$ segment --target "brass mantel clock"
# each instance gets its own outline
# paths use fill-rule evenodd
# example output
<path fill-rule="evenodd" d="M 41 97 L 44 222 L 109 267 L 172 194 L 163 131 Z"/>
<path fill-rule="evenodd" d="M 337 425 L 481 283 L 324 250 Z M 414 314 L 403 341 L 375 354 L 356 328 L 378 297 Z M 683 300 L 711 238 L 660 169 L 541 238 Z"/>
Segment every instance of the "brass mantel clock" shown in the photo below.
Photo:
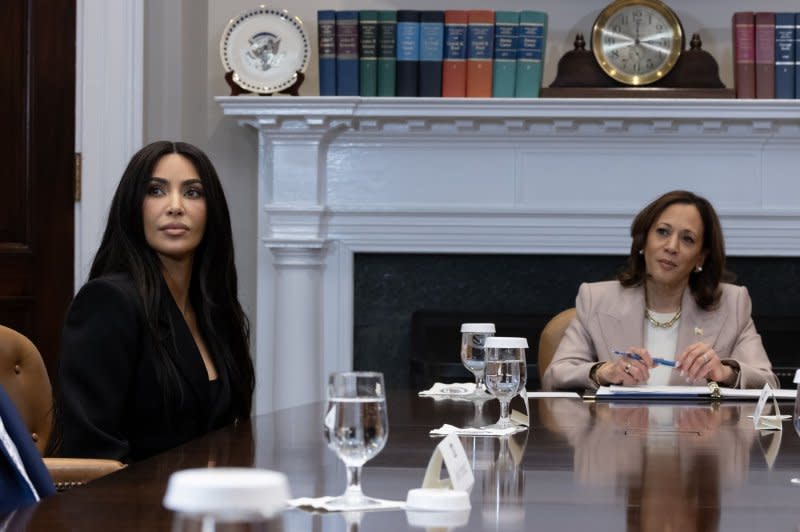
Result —
<path fill-rule="evenodd" d="M 659 0 L 616 0 L 605 8 L 598 16 L 592 29 L 592 51 L 601 69 L 612 78 L 626 85 L 637 86 L 650 84 L 666 76 L 675 65 L 684 49 L 685 38 L 680 20 L 668 6 Z"/>

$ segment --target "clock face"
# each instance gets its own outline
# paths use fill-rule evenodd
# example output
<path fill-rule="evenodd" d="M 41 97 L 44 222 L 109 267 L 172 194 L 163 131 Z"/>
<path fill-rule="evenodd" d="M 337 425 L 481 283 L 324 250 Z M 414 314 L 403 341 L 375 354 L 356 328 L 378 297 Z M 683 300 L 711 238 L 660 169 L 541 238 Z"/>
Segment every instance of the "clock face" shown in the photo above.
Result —
<path fill-rule="evenodd" d="M 605 8 L 598 17 L 592 30 L 592 48 L 595 56 L 602 69 L 612 78 L 629 85 L 643 85 L 654 82 L 667 74 L 675 64 L 684 46 L 684 38 L 681 25 L 676 15 L 664 4 L 656 0 L 619 0 Z"/>

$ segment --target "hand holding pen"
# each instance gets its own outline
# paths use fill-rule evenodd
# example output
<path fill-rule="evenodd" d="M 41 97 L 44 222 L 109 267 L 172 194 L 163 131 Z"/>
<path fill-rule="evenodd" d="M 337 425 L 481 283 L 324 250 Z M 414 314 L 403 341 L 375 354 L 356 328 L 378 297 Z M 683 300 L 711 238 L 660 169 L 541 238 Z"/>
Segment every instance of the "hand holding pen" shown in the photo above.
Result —
<path fill-rule="evenodd" d="M 643 358 L 639 355 L 633 352 L 630 352 L 615 350 L 611 351 L 615 355 L 630 358 L 634 360 L 643 361 Z M 663 358 L 657 357 L 652 357 L 652 361 L 657 365 L 663 365 L 675 368 L 676 364 L 675 361 Z"/>
<path fill-rule="evenodd" d="M 614 351 L 613 354 L 620 354 L 621 356 L 615 357 L 599 366 L 595 372 L 594 377 L 598 384 L 603 385 L 613 384 L 634 385 L 646 383 L 649 378 L 649 370 L 657 365 L 656 364 L 646 349 L 632 347 L 627 351 Z"/>

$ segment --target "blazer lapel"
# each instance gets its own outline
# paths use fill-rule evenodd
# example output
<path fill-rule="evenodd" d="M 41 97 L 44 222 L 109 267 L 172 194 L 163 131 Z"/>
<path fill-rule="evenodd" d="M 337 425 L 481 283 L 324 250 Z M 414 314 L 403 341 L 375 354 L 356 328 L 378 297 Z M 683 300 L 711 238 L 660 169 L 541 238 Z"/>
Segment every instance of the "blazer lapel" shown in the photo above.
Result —
<path fill-rule="evenodd" d="M 626 350 L 632 346 L 640 346 L 644 344 L 643 336 L 644 296 L 643 287 L 633 287 L 631 288 L 622 288 L 616 304 L 613 308 L 605 312 L 598 313 L 598 319 L 600 323 L 600 330 L 606 344 L 604 353 L 598 353 L 598 360 L 606 360 L 610 358 L 612 350 Z"/>
<path fill-rule="evenodd" d="M 207 408 L 208 390 L 208 375 L 198 348 L 184 319 L 167 286 L 163 282 L 162 287 L 162 308 L 159 319 L 162 344 L 173 361 L 180 374 L 188 384 L 190 389 L 196 396 L 199 403 Z"/>
<path fill-rule="evenodd" d="M 675 356 L 679 356 L 688 346 L 698 342 L 703 342 L 714 347 L 721 329 L 721 325 L 727 317 L 727 312 L 721 307 L 712 312 L 706 311 L 699 308 L 696 303 L 689 287 L 684 290 L 682 301 L 682 315 L 679 322 L 678 337 Z M 674 371 L 668 384 L 675 385 L 686 385 L 687 381 L 678 371 Z"/>
<path fill-rule="evenodd" d="M 703 342 L 713 346 L 716 341 L 727 315 L 726 311 L 721 307 L 712 312 L 700 309 L 695 302 L 690 290 L 687 286 L 682 299 L 682 314 L 679 325 L 676 356 L 683 352 L 690 345 L 697 342 Z"/>

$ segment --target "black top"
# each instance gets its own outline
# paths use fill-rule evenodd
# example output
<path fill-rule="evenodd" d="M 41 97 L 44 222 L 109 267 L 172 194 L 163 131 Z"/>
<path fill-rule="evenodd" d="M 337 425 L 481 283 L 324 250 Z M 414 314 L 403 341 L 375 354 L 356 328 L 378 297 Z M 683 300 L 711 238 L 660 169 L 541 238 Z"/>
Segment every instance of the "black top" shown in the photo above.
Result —
<path fill-rule="evenodd" d="M 166 284 L 162 282 L 158 332 L 162 349 L 158 349 L 146 322 L 143 305 L 128 274 L 114 274 L 91 280 L 79 291 L 69 308 L 62 337 L 57 405 L 58 429 L 61 433 L 60 456 L 108 458 L 129 462 L 138 460 L 178 445 L 233 421 L 230 378 L 223 365 L 215 362 L 219 377 L 213 393 L 202 358 L 188 327 Z M 171 370 L 164 372 L 164 351 Z"/>

